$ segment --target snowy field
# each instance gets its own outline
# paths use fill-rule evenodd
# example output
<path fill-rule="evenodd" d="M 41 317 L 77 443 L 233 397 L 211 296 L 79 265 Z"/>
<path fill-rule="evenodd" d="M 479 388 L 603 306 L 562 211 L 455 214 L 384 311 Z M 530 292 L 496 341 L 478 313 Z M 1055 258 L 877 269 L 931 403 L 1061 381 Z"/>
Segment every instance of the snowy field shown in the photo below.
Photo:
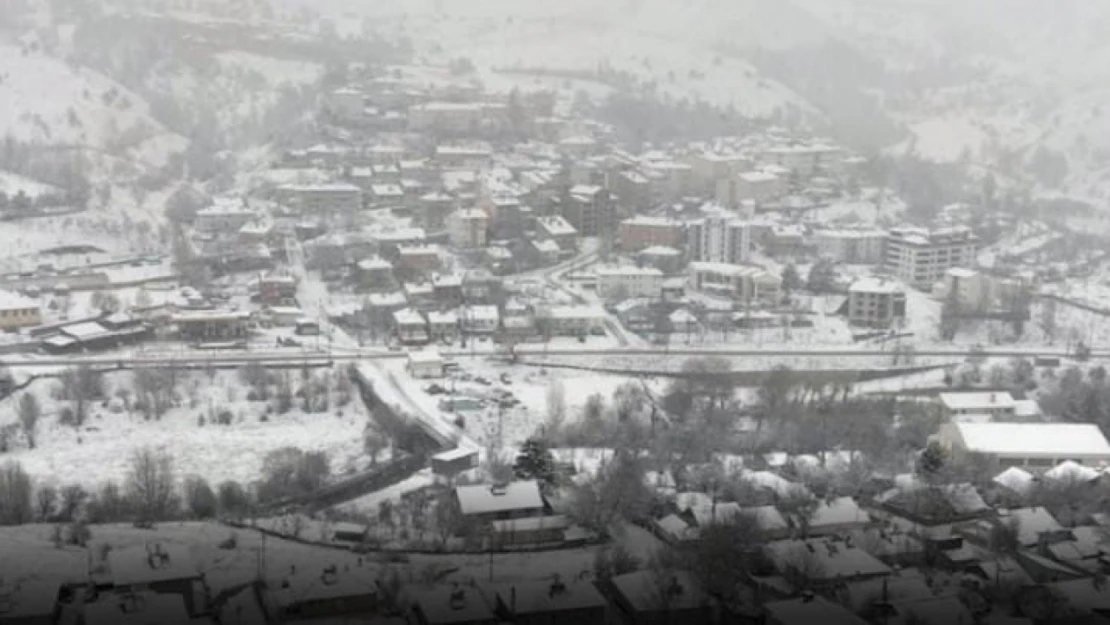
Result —
<path fill-rule="evenodd" d="M 161 419 L 147 420 L 135 410 L 127 410 L 117 395 L 120 389 L 133 390 L 133 375 L 127 371 L 105 375 L 110 405 L 97 402 L 90 407 L 88 421 L 79 429 L 58 422 L 58 414 L 66 404 L 52 398 L 58 382 L 50 379 L 36 382 L 30 389 L 39 399 L 44 411 L 36 429 L 37 448 L 28 450 L 19 427 L 15 426 L 15 447 L 3 459 L 20 462 L 37 483 L 80 484 L 90 489 L 109 480 L 124 482 L 132 453 L 145 447 L 171 452 L 178 475 L 199 475 L 214 484 L 227 479 L 248 483 L 259 478 L 262 461 L 268 452 L 285 447 L 296 447 L 308 451 L 327 451 L 334 474 L 341 474 L 350 468 L 363 468 L 362 435 L 370 417 L 357 395 L 346 405 L 339 408 L 334 385 L 328 412 L 305 414 L 297 398 L 288 414 L 267 414 L 267 403 L 246 400 L 247 389 L 234 371 L 219 371 L 211 378 L 207 372 L 185 372 L 178 387 L 182 405 L 170 409 Z M 17 395 L 0 403 L 0 427 L 17 425 Z M 294 388 L 299 387 L 301 371 L 288 372 Z M 227 411 L 231 422 L 226 425 L 218 424 L 219 413 Z M 312 375 L 319 377 L 324 374 L 318 370 Z"/>
<path fill-rule="evenodd" d="M 60 194 L 61 190 L 50 185 L 10 172 L 0 171 L 0 193 L 2 193 L 10 198 L 22 193 L 29 198 L 33 199 L 45 195 L 53 195 Z"/>

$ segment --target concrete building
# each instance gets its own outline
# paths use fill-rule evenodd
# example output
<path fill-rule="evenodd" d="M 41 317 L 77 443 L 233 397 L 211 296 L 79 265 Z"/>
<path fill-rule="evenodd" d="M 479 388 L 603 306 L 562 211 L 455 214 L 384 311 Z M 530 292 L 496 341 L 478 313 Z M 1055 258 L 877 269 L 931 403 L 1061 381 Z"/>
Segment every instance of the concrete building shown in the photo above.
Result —
<path fill-rule="evenodd" d="M 450 586 L 442 585 L 434 588 L 415 591 L 409 596 L 411 604 L 408 622 L 418 625 L 496 625 L 499 621 L 491 604 L 491 598 L 486 597 L 480 588 L 456 585 Z"/>
<path fill-rule="evenodd" d="M 849 289 L 848 308 L 848 319 L 851 324 L 875 328 L 889 328 L 899 325 L 906 317 L 906 298 L 902 285 L 896 282 L 874 278 L 867 278 L 854 282 Z"/>
<path fill-rule="evenodd" d="M 212 205 L 198 211 L 195 217 L 194 226 L 198 233 L 230 235 L 237 232 L 246 225 L 256 219 L 259 215 L 247 207 L 244 200 L 240 198 L 217 198 Z"/>
<path fill-rule="evenodd" d="M 839 161 L 843 156 L 843 150 L 833 146 L 816 143 L 814 144 L 780 145 L 766 150 L 761 154 L 762 160 L 781 166 L 799 175 L 808 177 L 828 172 L 833 167 L 839 165 Z"/>
<path fill-rule="evenodd" d="M 482 120 L 484 113 L 482 104 L 471 102 L 466 103 L 452 102 L 428 102 L 410 107 L 408 111 L 408 126 L 410 130 L 421 132 L 430 131 L 440 131 L 454 133 L 464 133 L 475 129 Z"/>
<path fill-rule="evenodd" d="M 932 231 L 918 228 L 896 228 L 891 230 L 886 246 L 885 265 L 887 271 L 909 284 L 919 287 L 930 288 L 943 277 L 948 270 L 954 267 L 969 267 L 974 265 L 979 247 L 979 239 L 966 226 Z"/>
<path fill-rule="evenodd" d="M 693 575 L 684 571 L 674 571 L 668 579 L 660 580 L 658 574 L 647 569 L 613 577 L 599 585 L 601 590 L 609 599 L 619 618 L 616 622 L 640 625 L 661 625 L 675 623 L 713 623 L 713 602 Z"/>
<path fill-rule="evenodd" d="M 564 251 L 572 251 L 576 249 L 577 245 L 578 230 L 560 215 L 538 217 L 536 221 L 538 233 L 542 238 L 553 240 Z"/>
<path fill-rule="evenodd" d="M 722 296 L 745 302 L 749 301 L 770 304 L 776 303 L 781 295 L 782 279 L 761 268 L 726 263 L 697 262 L 689 264 L 688 279 L 691 289 Z"/>
<path fill-rule="evenodd" d="M 579 625 L 606 625 L 608 621 L 608 604 L 592 583 L 581 581 L 569 584 L 557 579 L 551 582 L 523 582 L 502 584 L 495 588 L 496 602 L 496 612 L 507 622 L 523 625 L 561 625 L 565 623 L 573 623 Z"/>
<path fill-rule="evenodd" d="M 638 298 L 659 299 L 661 296 L 664 277 L 663 273 L 657 269 L 628 266 L 619 267 L 603 267 L 596 270 L 598 295 L 604 299 L 619 298 L 623 299 Z"/>
<path fill-rule="evenodd" d="M 687 248 L 691 259 L 698 262 L 729 263 L 735 264 L 749 261 L 751 257 L 752 241 L 752 228 L 749 222 L 741 220 L 732 213 L 721 213 L 690 222 L 687 239 Z"/>
<path fill-rule="evenodd" d="M 665 246 L 675 248 L 682 248 L 684 237 L 684 228 L 681 222 L 666 218 L 642 216 L 638 216 L 622 221 L 618 227 L 618 236 L 619 246 L 622 251 L 628 253 L 638 252 L 654 246 Z"/>
<path fill-rule="evenodd" d="M 962 312 L 985 312 L 990 306 L 990 279 L 978 271 L 961 267 L 953 267 L 944 273 L 937 296 L 946 301 L 952 297 L 958 304 Z"/>
<path fill-rule="evenodd" d="M 775 174 L 763 171 L 747 171 L 717 181 L 716 200 L 721 205 L 735 208 L 741 206 L 745 202 L 752 202 L 759 205 L 783 196 L 786 192 L 786 181 Z"/>
<path fill-rule="evenodd" d="M 278 187 L 277 194 L 280 201 L 299 211 L 302 216 L 327 218 L 342 217 L 353 217 L 362 207 L 362 189 L 355 185 L 347 183 L 334 183 L 330 184 L 294 184 Z"/>
<path fill-rule="evenodd" d="M 41 309 L 38 302 L 14 292 L 6 291 L 0 291 L 0 331 L 11 331 L 26 327 L 38 326 L 42 323 Z"/>
<path fill-rule="evenodd" d="M 461 209 L 452 213 L 447 220 L 447 226 L 449 239 L 452 246 L 458 249 L 471 249 L 485 247 L 487 243 L 487 235 L 489 224 L 489 217 L 485 212 L 479 209 Z"/>
<path fill-rule="evenodd" d="M 570 189 L 569 196 L 562 208 L 563 217 L 583 236 L 596 236 L 613 233 L 615 229 L 616 206 L 612 194 L 601 186 L 584 184 L 575 186 Z"/>
<path fill-rule="evenodd" d="M 884 262 L 886 243 L 888 235 L 886 231 L 878 230 L 820 230 L 815 233 L 813 238 L 816 249 L 819 256 L 837 262 L 849 264 L 879 264 Z"/>
<path fill-rule="evenodd" d="M 1110 446 L 1098 425 L 1078 423 L 950 423 L 942 426 L 936 438 L 941 445 L 956 457 L 971 453 L 988 457 L 996 464 L 996 468 L 1020 467 L 1044 471 L 1069 460 L 1084 466 L 1095 467 L 1110 462 Z"/>

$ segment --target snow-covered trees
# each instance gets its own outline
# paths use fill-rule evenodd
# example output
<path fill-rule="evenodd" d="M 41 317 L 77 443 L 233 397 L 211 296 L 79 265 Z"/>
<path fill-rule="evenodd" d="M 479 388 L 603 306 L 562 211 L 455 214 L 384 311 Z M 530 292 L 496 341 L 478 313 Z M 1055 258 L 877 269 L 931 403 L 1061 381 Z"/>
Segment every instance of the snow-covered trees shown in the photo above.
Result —
<path fill-rule="evenodd" d="M 93 401 L 104 398 L 105 391 L 101 375 L 86 364 L 66 369 L 61 375 L 57 394 L 58 398 L 69 401 L 73 403 L 71 422 L 66 424 L 78 427 L 83 425 L 87 416 L 88 405 Z"/>
<path fill-rule="evenodd" d="M 521 480 L 538 480 L 544 486 L 554 486 L 556 482 L 556 470 L 554 458 L 544 442 L 538 439 L 530 438 L 523 445 L 513 467 L 514 475 Z"/>
<path fill-rule="evenodd" d="M 32 484 L 29 476 L 19 463 L 9 462 L 0 467 L 0 525 L 18 525 L 30 522 L 34 516 L 34 510 L 32 498 Z"/>
<path fill-rule="evenodd" d="M 193 476 L 186 479 L 183 487 L 186 507 L 193 517 L 199 519 L 209 519 L 216 516 L 218 508 L 217 496 L 209 485 L 207 481 L 199 477 Z"/>

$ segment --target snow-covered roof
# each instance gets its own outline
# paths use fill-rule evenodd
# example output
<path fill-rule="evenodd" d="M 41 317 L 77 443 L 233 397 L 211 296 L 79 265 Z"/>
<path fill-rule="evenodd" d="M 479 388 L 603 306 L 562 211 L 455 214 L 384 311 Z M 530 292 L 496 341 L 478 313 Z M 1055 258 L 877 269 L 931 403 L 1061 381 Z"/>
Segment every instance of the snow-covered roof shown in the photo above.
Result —
<path fill-rule="evenodd" d="M 14 292 L 5 290 L 0 290 L 0 310 L 10 311 L 11 310 L 21 310 L 38 309 L 39 305 L 37 301 Z"/>
<path fill-rule="evenodd" d="M 466 320 L 489 321 L 495 322 L 499 320 L 499 313 L 497 307 L 492 305 L 475 305 L 463 309 L 462 316 Z"/>
<path fill-rule="evenodd" d="M 417 241 L 426 239 L 426 232 L 423 228 L 415 227 L 407 227 L 405 228 L 399 228 L 377 231 L 372 235 L 374 239 L 380 242 L 394 242 Z"/>
<path fill-rule="evenodd" d="M 668 257 L 679 256 L 683 253 L 679 250 L 668 246 L 656 245 L 644 249 L 639 252 L 640 255 L 645 256 L 664 256 Z"/>
<path fill-rule="evenodd" d="M 410 308 L 407 308 L 398 310 L 393 313 L 394 322 L 399 326 L 406 325 L 417 325 L 422 326 L 426 323 L 424 317 L 420 312 Z"/>
<path fill-rule="evenodd" d="M 956 393 L 941 393 L 939 397 L 942 404 L 949 410 L 980 410 L 987 412 L 998 409 L 1012 409 L 1014 405 L 1014 398 L 1007 392 L 960 392 Z"/>
<path fill-rule="evenodd" d="M 556 253 L 560 251 L 560 249 L 557 243 L 550 239 L 545 239 L 541 240 L 533 240 L 532 243 L 537 250 L 542 253 Z"/>
<path fill-rule="evenodd" d="M 851 285 L 849 291 L 852 293 L 870 293 L 893 294 L 904 292 L 902 285 L 898 282 L 874 277 L 871 277 L 858 280 Z"/>
<path fill-rule="evenodd" d="M 699 262 L 690 263 L 690 267 L 691 271 L 699 273 L 711 273 L 728 276 L 737 277 L 753 277 L 766 273 L 763 269 L 758 267 L 717 262 Z"/>
<path fill-rule="evenodd" d="M 194 561 L 187 548 L 170 545 L 158 545 L 157 550 L 137 547 L 112 550 L 108 557 L 108 568 L 111 579 L 118 586 L 129 586 L 137 584 L 147 584 L 165 581 L 192 579 L 201 577 Z"/>
<path fill-rule="evenodd" d="M 1043 507 L 1032 507 L 1008 510 L 1001 512 L 1000 517 L 1004 522 L 1010 519 L 1015 519 L 1018 523 L 1019 540 L 1023 546 L 1031 546 L 1037 544 L 1042 533 L 1059 532 L 1065 528 Z"/>
<path fill-rule="evenodd" d="M 807 566 L 798 562 L 799 556 L 803 556 L 815 565 L 807 573 L 819 579 L 835 579 L 843 577 L 856 577 L 889 574 L 892 569 L 859 547 L 824 539 L 811 539 L 809 540 L 783 540 L 770 543 L 767 548 L 768 553 L 780 570 L 789 570 L 791 566 Z"/>
<path fill-rule="evenodd" d="M 817 508 L 814 512 L 810 521 L 810 527 L 817 528 L 828 526 L 846 525 L 856 523 L 865 523 L 870 520 L 868 514 L 859 507 L 852 497 L 839 497 L 830 501 L 821 501 Z"/>
<path fill-rule="evenodd" d="M 956 428 L 968 450 L 982 453 L 1012 456 L 1042 456 L 1063 458 L 1090 457 L 1110 459 L 1110 445 L 1097 425 L 1077 423 L 996 423 L 967 423 L 951 424 Z"/>
<path fill-rule="evenodd" d="M 543 501 L 537 481 L 515 481 L 501 487 L 486 485 L 457 486 L 456 495 L 463 515 L 485 514 L 523 510 L 543 509 Z"/>
<path fill-rule="evenodd" d="M 577 234 L 577 231 L 564 217 L 557 215 L 551 216 L 544 216 L 537 218 L 537 222 L 550 236 L 567 235 L 572 235 Z"/>
<path fill-rule="evenodd" d="M 1023 494 L 1029 491 L 1036 478 L 1030 473 L 1018 467 L 1009 467 L 992 479 L 993 482 L 1011 490 L 1019 494 Z"/>
<path fill-rule="evenodd" d="M 379 257 L 371 257 L 360 260 L 357 264 L 357 267 L 361 270 L 365 271 L 382 270 L 392 270 L 392 265 L 389 261 Z"/>
<path fill-rule="evenodd" d="M 621 266 L 610 266 L 600 267 L 595 270 L 596 275 L 610 277 L 622 277 L 643 276 L 662 277 L 662 272 L 657 269 L 649 267 L 639 267 L 631 265 L 625 265 Z"/>
<path fill-rule="evenodd" d="M 626 219 L 621 222 L 623 224 L 662 227 L 680 227 L 682 222 L 669 218 L 644 215 L 638 215 L 633 217 Z"/>
<path fill-rule="evenodd" d="M 458 321 L 458 316 L 456 312 L 452 311 L 430 311 L 427 316 L 429 323 L 434 326 L 437 325 L 455 325 Z"/>
<path fill-rule="evenodd" d="M 411 364 L 443 364 L 444 358 L 435 349 L 428 348 L 425 349 L 408 352 L 408 359 Z"/>
<path fill-rule="evenodd" d="M 446 288 L 453 287 L 461 287 L 463 282 L 463 277 L 459 274 L 436 274 L 432 276 L 431 280 L 434 287 Z"/>
<path fill-rule="evenodd" d="M 78 340 L 86 340 L 95 338 L 107 334 L 111 332 L 99 323 L 90 321 L 66 326 L 62 330 L 63 333 Z"/>
<path fill-rule="evenodd" d="M 606 315 L 605 311 L 598 306 L 584 305 L 565 305 L 561 306 L 554 306 L 549 309 L 546 316 L 551 319 L 563 319 L 592 320 L 603 319 Z"/>
<path fill-rule="evenodd" d="M 1068 481 L 1092 481 L 1100 477 L 1100 472 L 1094 468 L 1083 466 L 1071 460 L 1067 460 L 1045 472 L 1044 477 L 1049 480 Z"/>
<path fill-rule="evenodd" d="M 403 197 L 404 193 L 403 189 L 398 184 L 376 184 L 371 186 L 371 190 L 376 197 L 385 197 L 394 198 Z"/>
<path fill-rule="evenodd" d="M 591 197 L 599 193 L 603 190 L 603 187 L 596 185 L 590 185 L 580 184 L 573 187 L 569 190 L 570 195 L 575 196 Z"/>
<path fill-rule="evenodd" d="M 755 184 L 760 183 L 768 183 L 777 181 L 779 178 L 774 174 L 761 171 L 754 171 L 750 172 L 745 172 L 738 175 L 740 179 L 746 182 Z"/>

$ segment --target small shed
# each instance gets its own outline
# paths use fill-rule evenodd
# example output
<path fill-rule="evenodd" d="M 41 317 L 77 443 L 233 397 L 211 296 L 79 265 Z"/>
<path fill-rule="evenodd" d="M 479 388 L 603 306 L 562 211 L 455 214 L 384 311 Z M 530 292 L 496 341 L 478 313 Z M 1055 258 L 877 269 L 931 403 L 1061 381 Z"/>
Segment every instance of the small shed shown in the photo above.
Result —
<path fill-rule="evenodd" d="M 419 379 L 440 378 L 444 376 L 445 363 L 444 358 L 435 350 L 428 349 L 424 350 L 409 352 L 407 366 L 409 371 L 412 376 Z"/>

